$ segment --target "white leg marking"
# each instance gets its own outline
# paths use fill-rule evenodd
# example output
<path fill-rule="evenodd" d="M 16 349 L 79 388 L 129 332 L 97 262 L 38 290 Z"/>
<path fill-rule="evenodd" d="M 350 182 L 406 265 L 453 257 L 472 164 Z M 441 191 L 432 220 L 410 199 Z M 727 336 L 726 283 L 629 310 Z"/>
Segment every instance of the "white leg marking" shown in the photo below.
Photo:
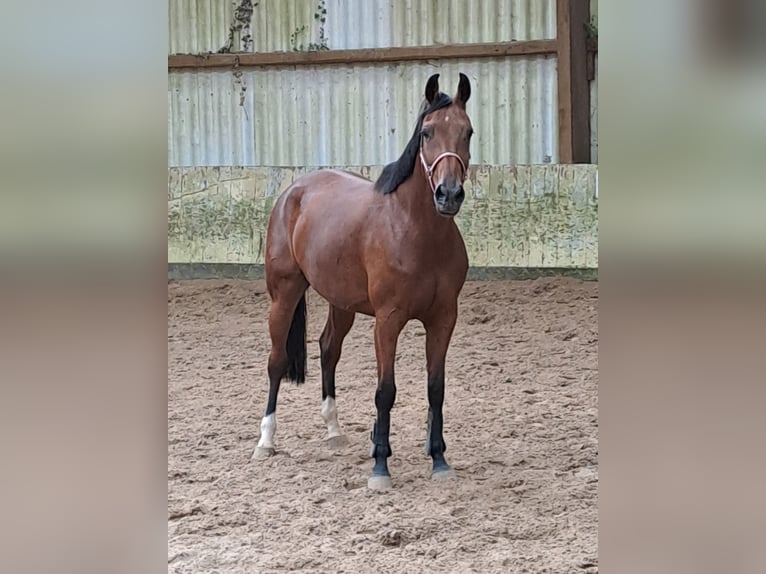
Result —
<path fill-rule="evenodd" d="M 265 448 L 274 448 L 273 440 L 276 429 L 276 418 L 275 413 L 273 413 L 263 418 L 260 427 L 260 438 L 258 443 L 258 447 Z"/>
<path fill-rule="evenodd" d="M 326 397 L 323 402 L 321 409 L 321 415 L 327 425 L 328 431 L 328 438 L 332 438 L 338 436 L 343 436 L 337 419 L 337 411 L 335 399 L 331 397 Z"/>

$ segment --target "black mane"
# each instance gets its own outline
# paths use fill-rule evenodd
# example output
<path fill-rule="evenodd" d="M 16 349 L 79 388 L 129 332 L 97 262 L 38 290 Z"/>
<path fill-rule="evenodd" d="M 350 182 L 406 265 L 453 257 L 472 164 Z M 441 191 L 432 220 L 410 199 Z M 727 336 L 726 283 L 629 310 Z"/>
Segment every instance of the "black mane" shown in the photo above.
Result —
<path fill-rule="evenodd" d="M 444 93 L 438 93 L 430 104 L 425 103 L 420 114 L 413 134 L 400 157 L 395 161 L 385 166 L 374 187 L 379 192 L 385 194 L 393 193 L 402 183 L 408 179 L 413 172 L 419 151 L 422 123 L 425 116 L 437 110 L 447 107 L 452 104 L 452 98 Z"/>

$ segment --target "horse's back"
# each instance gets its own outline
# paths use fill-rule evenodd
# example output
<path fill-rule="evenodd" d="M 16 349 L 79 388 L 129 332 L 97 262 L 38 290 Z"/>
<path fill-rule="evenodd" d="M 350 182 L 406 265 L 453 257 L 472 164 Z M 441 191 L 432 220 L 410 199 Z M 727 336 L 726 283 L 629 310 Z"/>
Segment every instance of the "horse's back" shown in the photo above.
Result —
<path fill-rule="evenodd" d="M 355 204 L 364 203 L 365 200 L 371 200 L 374 186 L 372 181 L 360 175 L 350 172 L 334 169 L 324 169 L 308 173 L 295 180 L 279 197 L 275 203 L 270 219 L 289 219 L 323 207 L 344 206 L 348 208 Z M 315 204 L 309 210 L 309 204 Z"/>
<path fill-rule="evenodd" d="M 301 189 L 308 193 L 319 194 L 332 193 L 338 195 L 359 194 L 372 193 L 374 185 L 371 180 L 361 175 L 348 171 L 336 169 L 322 169 L 303 175 L 294 182 L 289 191 L 293 189 Z"/>

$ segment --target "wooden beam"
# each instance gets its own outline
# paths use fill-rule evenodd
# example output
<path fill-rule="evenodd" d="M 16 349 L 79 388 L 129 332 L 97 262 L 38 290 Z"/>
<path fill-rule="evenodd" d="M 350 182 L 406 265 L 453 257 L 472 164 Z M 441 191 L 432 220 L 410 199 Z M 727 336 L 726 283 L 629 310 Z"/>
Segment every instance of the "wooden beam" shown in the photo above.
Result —
<path fill-rule="evenodd" d="M 556 54 L 558 45 L 556 40 L 523 41 L 414 47 L 397 47 L 389 48 L 295 52 L 240 53 L 224 54 L 184 55 L 168 55 L 168 69 L 251 67 L 282 66 L 325 64 L 369 63 L 467 58 L 522 56 Z"/>
<path fill-rule="evenodd" d="M 588 45 L 586 24 L 589 20 L 589 0 L 557 0 L 557 44 L 558 86 L 559 148 L 559 163 L 590 163 L 590 93 L 588 81 L 587 58 Z"/>

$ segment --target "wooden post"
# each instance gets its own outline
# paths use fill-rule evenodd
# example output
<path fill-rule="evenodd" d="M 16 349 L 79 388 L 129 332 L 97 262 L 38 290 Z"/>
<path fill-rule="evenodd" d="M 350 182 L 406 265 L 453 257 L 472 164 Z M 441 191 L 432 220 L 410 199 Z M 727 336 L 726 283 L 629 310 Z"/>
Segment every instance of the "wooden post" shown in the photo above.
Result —
<path fill-rule="evenodd" d="M 590 94 L 587 71 L 587 24 L 589 20 L 589 0 L 557 0 L 557 62 L 559 137 L 559 163 L 590 163 Z"/>

